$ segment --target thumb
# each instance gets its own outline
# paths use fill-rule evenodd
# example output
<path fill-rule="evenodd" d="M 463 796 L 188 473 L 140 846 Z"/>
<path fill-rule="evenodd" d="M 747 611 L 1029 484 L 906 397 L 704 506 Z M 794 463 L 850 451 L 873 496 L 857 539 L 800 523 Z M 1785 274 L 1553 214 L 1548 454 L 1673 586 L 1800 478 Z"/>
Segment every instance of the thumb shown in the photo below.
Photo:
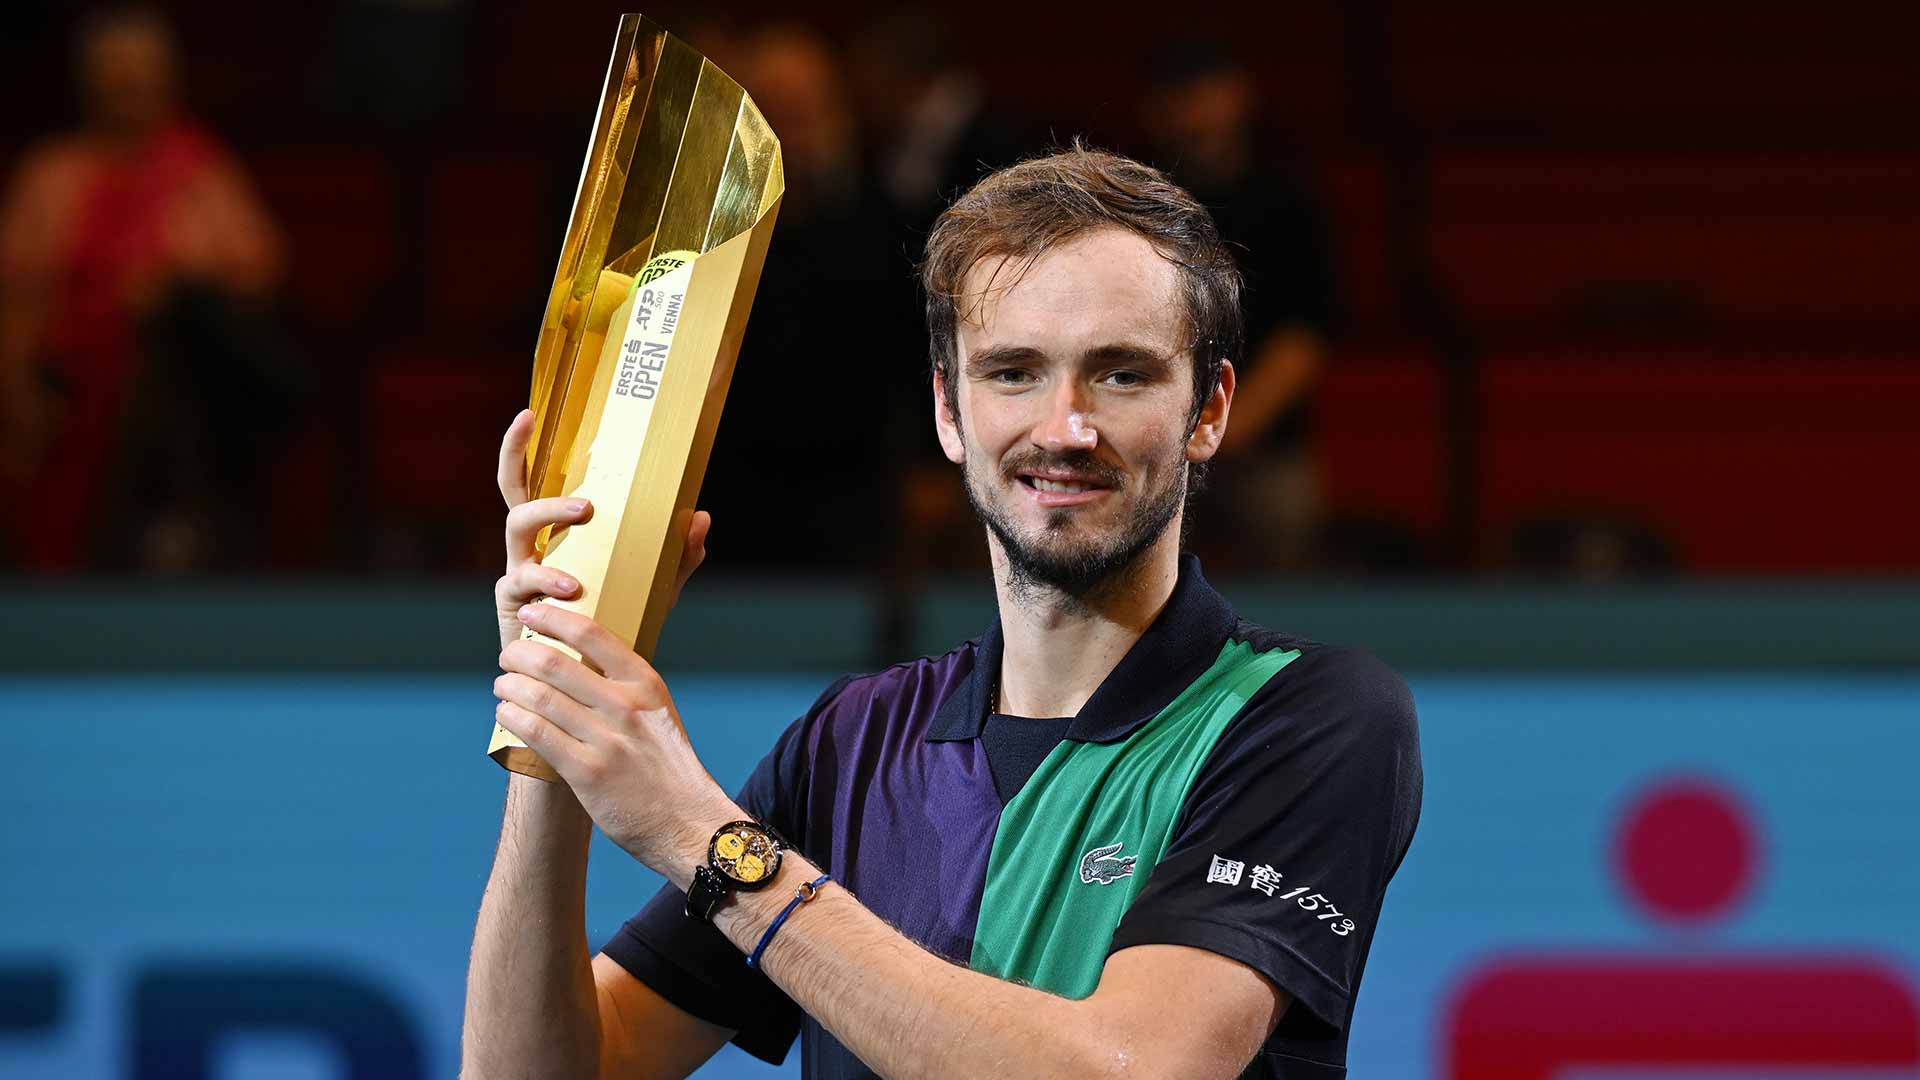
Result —
<path fill-rule="evenodd" d="M 676 603 L 683 588 L 692 575 L 706 559 L 706 541 L 711 525 L 711 515 L 705 511 L 695 511 L 689 526 L 675 584 L 674 595 Z"/>

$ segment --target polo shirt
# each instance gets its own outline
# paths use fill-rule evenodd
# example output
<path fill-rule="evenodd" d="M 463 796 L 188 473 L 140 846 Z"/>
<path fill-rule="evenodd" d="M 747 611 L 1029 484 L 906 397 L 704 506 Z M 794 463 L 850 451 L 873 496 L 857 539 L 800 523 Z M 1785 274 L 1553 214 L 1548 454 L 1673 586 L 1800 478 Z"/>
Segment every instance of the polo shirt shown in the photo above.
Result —
<path fill-rule="evenodd" d="M 1388 883 L 1406 854 L 1418 819 L 1422 778 L 1414 705 L 1401 678 L 1367 653 L 1278 634 L 1238 618 L 1187 555 L 1168 604 L 1074 718 L 1051 725 L 1061 734 L 1045 753 L 1019 742 L 1021 719 L 988 715 L 1003 648 L 998 624 L 948 653 L 837 681 L 780 736 L 736 798 L 745 811 L 768 823 L 890 924 L 935 955 L 1076 1000 L 1092 994 L 1108 955 L 1131 946 L 1161 942 L 1205 949 L 1253 967 L 1293 1000 L 1244 1077 L 1343 1078 L 1348 1025 Z M 760 1059 L 781 1063 L 798 1032 L 808 1080 L 875 1077 L 875 1073 L 745 960 L 715 927 L 684 915 L 684 894 L 667 885 L 604 946 L 607 955 L 682 1010 L 737 1032 L 732 1041 Z"/>

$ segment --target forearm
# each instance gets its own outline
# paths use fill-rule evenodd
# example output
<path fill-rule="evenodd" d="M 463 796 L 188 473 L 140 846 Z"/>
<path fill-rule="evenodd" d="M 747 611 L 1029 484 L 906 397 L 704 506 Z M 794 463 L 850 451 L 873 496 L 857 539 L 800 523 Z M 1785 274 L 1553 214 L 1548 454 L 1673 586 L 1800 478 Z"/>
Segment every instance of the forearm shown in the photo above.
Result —
<path fill-rule="evenodd" d="M 584 890 L 591 822 L 566 786 L 511 775 L 500 841 L 478 918 L 471 958 L 463 1032 L 463 1077 L 468 1080 L 496 1077 L 596 1077 L 599 1070 L 600 1031 L 597 1000 L 584 924 Z"/>
<path fill-rule="evenodd" d="M 970 1074 L 1011 1078 L 1071 1076 L 1096 1077 L 1126 1073 L 1129 1056 L 1125 1039 L 1110 1040 L 1092 1027 L 1094 1017 L 1084 1004 L 969 970 L 933 955 L 892 928 L 844 889 L 828 886 L 789 918 L 762 959 L 762 968 L 791 998 L 879 1074 L 893 1080 L 950 1077 L 953 1061 L 970 1061 Z M 790 852 L 774 888 L 735 896 L 716 913 L 716 924 L 743 953 L 750 951 L 800 883 L 818 877 L 819 870 Z"/>

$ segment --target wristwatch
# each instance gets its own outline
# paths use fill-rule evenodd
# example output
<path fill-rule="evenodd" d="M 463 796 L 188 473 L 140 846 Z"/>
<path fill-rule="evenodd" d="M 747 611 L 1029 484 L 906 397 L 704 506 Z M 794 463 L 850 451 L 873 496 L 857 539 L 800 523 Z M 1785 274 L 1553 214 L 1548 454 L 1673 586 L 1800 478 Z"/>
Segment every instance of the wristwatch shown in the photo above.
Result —
<path fill-rule="evenodd" d="M 709 844 L 707 865 L 696 868 L 687 893 L 686 914 L 693 918 L 710 921 L 714 911 L 730 890 L 753 891 L 769 885 L 777 875 L 785 843 L 770 827 L 748 820 L 730 822 L 717 830 Z"/>

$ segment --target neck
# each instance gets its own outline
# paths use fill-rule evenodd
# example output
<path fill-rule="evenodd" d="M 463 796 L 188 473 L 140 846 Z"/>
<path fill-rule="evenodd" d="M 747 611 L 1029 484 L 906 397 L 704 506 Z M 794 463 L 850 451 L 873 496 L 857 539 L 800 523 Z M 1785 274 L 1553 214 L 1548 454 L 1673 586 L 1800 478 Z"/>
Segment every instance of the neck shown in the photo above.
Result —
<path fill-rule="evenodd" d="M 1032 582 L 1015 582 L 1003 546 L 989 534 L 1003 643 L 998 699 L 988 707 L 1006 714 L 1038 718 L 1075 716 L 1167 604 L 1178 578 L 1180 522 L 1176 519 L 1141 556 L 1083 594 L 1075 595 Z"/>
<path fill-rule="evenodd" d="M 168 127 L 171 122 L 171 115 L 163 114 L 141 123 L 120 123 L 102 122 L 93 126 L 91 134 L 95 144 L 100 150 L 109 154 L 120 155 L 132 154 L 146 149 L 156 136 Z"/>

